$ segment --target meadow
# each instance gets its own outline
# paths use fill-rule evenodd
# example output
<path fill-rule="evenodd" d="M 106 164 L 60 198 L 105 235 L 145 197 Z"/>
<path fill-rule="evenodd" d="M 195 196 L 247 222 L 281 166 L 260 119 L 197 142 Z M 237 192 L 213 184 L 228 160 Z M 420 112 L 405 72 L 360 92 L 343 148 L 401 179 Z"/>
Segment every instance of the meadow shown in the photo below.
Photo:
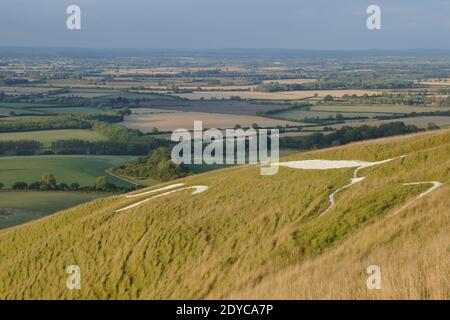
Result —
<path fill-rule="evenodd" d="M 44 173 L 52 173 L 56 178 L 58 182 L 63 182 L 68 184 L 76 182 L 83 186 L 90 185 L 94 185 L 97 177 L 109 175 L 105 171 L 110 168 L 120 165 L 136 158 L 131 156 L 22 156 L 20 157 L 6 157 L 0 158 L 0 182 L 4 184 L 7 188 L 11 187 L 13 183 L 20 181 L 31 183 L 35 181 L 39 181 Z M 114 177 L 108 176 L 109 182 L 121 186 L 129 187 L 131 184 Z"/>
<path fill-rule="evenodd" d="M 57 192 L 17 191 L 2 191 L 0 194 L 0 229 L 7 228 L 12 226 L 21 224 L 44 217 L 50 214 L 87 202 L 103 197 L 108 196 L 108 194 L 102 193 L 70 192 Z"/>
<path fill-rule="evenodd" d="M 45 147 L 49 147 L 53 141 L 62 140 L 78 139 L 90 141 L 103 141 L 107 140 L 107 138 L 95 132 L 90 130 L 78 129 L 67 129 L 65 130 L 48 130 L 24 132 L 0 133 L 0 141 L 34 140 L 43 143 Z"/>
<path fill-rule="evenodd" d="M 313 159 L 378 161 L 407 155 L 379 166 L 364 169 L 359 174 L 367 178 L 338 195 L 335 206 L 324 216 L 319 216 L 329 205 L 328 197 L 330 193 L 347 184 L 354 174 L 352 169 L 316 170 L 299 170 L 283 168 L 275 176 L 261 176 L 259 166 L 241 166 L 185 178 L 172 183 L 209 186 L 209 190 L 197 195 L 184 191 L 157 198 L 123 212 L 114 211 L 146 198 L 128 198 L 121 196 L 100 199 L 25 225 L 0 231 L 0 299 L 212 299 L 235 298 L 258 299 L 449 299 L 448 265 L 450 249 L 449 186 L 450 131 L 446 130 L 357 143 L 346 146 L 292 155 L 283 160 L 304 160 Z M 65 267 L 79 264 L 82 275 L 81 290 L 67 290 Z M 367 267 L 376 264 L 382 269 L 382 290 L 367 290 Z M 442 187 L 427 196 L 416 198 L 428 188 L 422 185 L 403 185 L 410 182 L 437 180 L 443 183 Z"/>
<path fill-rule="evenodd" d="M 0 115 L 8 116 L 11 112 L 17 115 L 24 114 L 28 115 L 30 114 L 37 115 L 60 114 L 70 114 L 93 113 L 102 113 L 106 111 L 92 107 L 82 106 L 72 106 L 58 105 L 46 103 L 0 103 Z"/>

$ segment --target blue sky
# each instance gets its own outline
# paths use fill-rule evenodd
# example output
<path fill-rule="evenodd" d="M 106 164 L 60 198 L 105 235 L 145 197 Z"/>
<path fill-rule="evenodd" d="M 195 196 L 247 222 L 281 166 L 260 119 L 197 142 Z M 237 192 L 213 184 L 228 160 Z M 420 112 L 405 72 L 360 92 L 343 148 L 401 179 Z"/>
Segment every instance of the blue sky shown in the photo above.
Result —
<path fill-rule="evenodd" d="M 0 46 L 30 46 L 142 48 L 286 48 L 311 49 L 390 49 L 423 48 L 450 49 L 450 0 L 222 0 L 0 0 Z M 82 30 L 70 31 L 66 29 L 65 22 L 67 18 L 66 9 L 71 4 L 78 4 L 82 10 Z M 366 28 L 366 8 L 373 3 L 382 8 L 382 30 L 370 31 Z"/>

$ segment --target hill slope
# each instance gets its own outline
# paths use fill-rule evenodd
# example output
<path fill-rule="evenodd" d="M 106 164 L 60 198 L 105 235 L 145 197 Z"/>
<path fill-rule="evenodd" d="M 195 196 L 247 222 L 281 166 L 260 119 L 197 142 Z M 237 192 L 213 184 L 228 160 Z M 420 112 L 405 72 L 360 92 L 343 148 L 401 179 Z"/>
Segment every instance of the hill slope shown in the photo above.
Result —
<path fill-rule="evenodd" d="M 449 272 L 450 236 L 450 130 L 367 142 L 292 156 L 288 160 L 325 159 L 378 161 L 395 158 L 389 162 L 361 169 L 358 174 L 366 179 L 335 194 L 335 204 L 328 212 L 330 194 L 349 183 L 355 168 L 325 170 L 303 170 L 282 167 L 276 176 L 261 176 L 257 166 L 243 166 L 185 178 L 175 182 L 185 185 L 171 188 L 169 183 L 148 190 L 168 188 L 137 197 L 115 197 L 98 200 L 22 226 L 0 231 L 0 298 L 98 298 L 102 299 L 221 298 L 375 298 L 450 298 Z M 382 290 L 368 290 L 366 286 L 368 265 L 379 265 L 382 271 Z M 70 265 L 79 265 L 81 270 L 81 290 L 67 290 L 65 268 Z M 437 181 L 444 185 L 418 199 L 431 185 L 409 183 Z M 208 186 L 207 190 L 194 195 L 192 189 L 176 190 L 191 186 Z M 117 211 L 154 196 L 159 196 L 125 211 Z"/>

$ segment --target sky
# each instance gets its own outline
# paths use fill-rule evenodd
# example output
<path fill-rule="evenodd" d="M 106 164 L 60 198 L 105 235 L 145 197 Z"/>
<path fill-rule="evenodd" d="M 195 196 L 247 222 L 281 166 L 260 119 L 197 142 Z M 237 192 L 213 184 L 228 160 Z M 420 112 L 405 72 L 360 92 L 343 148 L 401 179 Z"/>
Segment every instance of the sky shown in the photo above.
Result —
<path fill-rule="evenodd" d="M 145 48 L 184 49 L 255 48 L 279 48 L 337 50 L 366 49 L 409 49 L 413 48 L 450 49 L 450 0 L 0 0 L 0 46 L 51 47 Z M 81 8 L 81 30 L 67 30 L 66 19 L 70 16 L 66 12 L 67 7 L 74 4 Z M 366 12 L 368 6 L 374 4 L 381 8 L 381 30 L 369 30 L 365 24 L 369 16 Z"/>

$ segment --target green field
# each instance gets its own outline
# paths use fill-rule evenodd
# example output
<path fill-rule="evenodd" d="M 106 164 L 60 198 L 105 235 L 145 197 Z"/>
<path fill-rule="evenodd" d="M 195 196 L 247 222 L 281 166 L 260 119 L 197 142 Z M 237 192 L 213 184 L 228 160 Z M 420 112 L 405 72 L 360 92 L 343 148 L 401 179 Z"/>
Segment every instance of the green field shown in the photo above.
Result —
<path fill-rule="evenodd" d="M 92 141 L 100 141 L 107 140 L 107 138 L 95 132 L 90 130 L 76 129 L 68 129 L 66 130 L 46 130 L 42 131 L 20 132 L 4 133 L 0 133 L 0 141 L 6 141 L 29 140 L 35 140 L 40 142 L 44 144 L 47 148 L 53 141 L 60 140 L 78 139 Z"/>
<path fill-rule="evenodd" d="M 23 114 L 34 114 L 38 115 L 43 114 L 69 114 L 92 113 L 100 113 L 104 112 L 104 110 L 96 108 L 84 106 L 69 106 L 47 103 L 32 103 L 0 102 L 0 115 L 4 116 L 8 116 L 12 112 L 18 115 Z"/>
<path fill-rule="evenodd" d="M 29 191 L 25 192 L 5 191 L 0 193 L 0 229 L 24 223 L 33 220 L 41 218 L 52 213 L 76 206 L 82 203 L 88 202 L 104 196 L 109 195 L 104 193 L 65 192 L 35 192 Z"/>
<path fill-rule="evenodd" d="M 120 165 L 136 158 L 131 156 L 31 156 L 29 157 L 8 157 L 0 158 L 0 182 L 4 184 L 7 188 L 11 187 L 14 182 L 21 181 L 31 183 L 35 181 L 39 181 L 42 175 L 47 172 L 51 172 L 56 178 L 58 182 L 64 182 L 68 184 L 76 182 L 82 186 L 93 185 L 97 177 L 108 175 L 104 172 L 110 168 Z M 109 182 L 113 183 L 120 186 L 131 186 L 131 184 L 115 177 L 109 176 Z"/>

